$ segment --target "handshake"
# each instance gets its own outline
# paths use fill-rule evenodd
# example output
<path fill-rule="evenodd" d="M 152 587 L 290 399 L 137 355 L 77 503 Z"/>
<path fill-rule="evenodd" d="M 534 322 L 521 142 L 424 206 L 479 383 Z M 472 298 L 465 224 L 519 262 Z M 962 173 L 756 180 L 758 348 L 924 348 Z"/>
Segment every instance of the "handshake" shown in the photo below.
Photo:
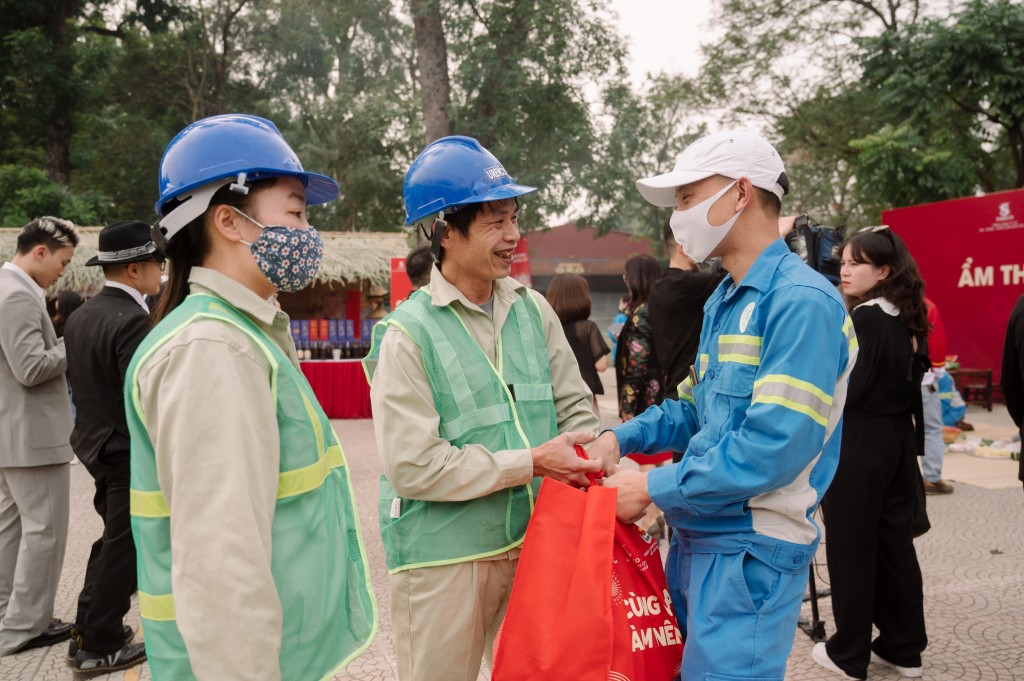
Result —
<path fill-rule="evenodd" d="M 531 450 L 534 476 L 548 478 L 577 487 L 586 487 L 590 484 L 588 476 L 599 475 L 602 471 L 606 475 L 601 484 L 617 490 L 616 514 L 619 520 L 630 523 L 640 520 L 651 501 L 647 491 L 647 474 L 620 468 L 618 464 L 621 454 L 617 438 L 610 430 L 597 436 L 591 433 L 572 432 L 560 434 L 551 440 Z M 575 447 L 583 444 L 589 459 L 577 457 Z"/>

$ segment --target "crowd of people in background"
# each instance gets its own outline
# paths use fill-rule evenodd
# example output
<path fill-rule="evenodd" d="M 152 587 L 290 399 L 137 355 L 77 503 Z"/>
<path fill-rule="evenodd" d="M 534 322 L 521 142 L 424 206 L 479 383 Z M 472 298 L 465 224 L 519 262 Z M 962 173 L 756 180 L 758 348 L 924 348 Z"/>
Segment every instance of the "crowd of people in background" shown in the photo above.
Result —
<path fill-rule="evenodd" d="M 901 238 L 883 225 L 855 232 L 842 244 L 839 288 L 801 261 L 780 238 L 779 215 L 790 181 L 776 149 L 758 134 L 725 130 L 684 148 L 671 171 L 636 181 L 644 200 L 673 212 L 661 231 L 667 269 L 647 253 L 626 260 L 619 314 L 607 334 L 595 324 L 587 279 L 559 273 L 542 296 L 509 276 L 519 229 L 520 198 L 537 190 L 516 182 L 493 154 L 470 137 L 444 137 L 427 146 L 408 169 L 403 195 L 407 226 L 420 226 L 429 242 L 406 258 L 413 293 L 392 311 L 376 306 L 380 327 L 364 360 L 382 469 L 378 518 L 387 569 L 396 660 L 400 681 L 475 681 L 502 623 L 541 478 L 584 487 L 597 475 L 616 492 L 617 517 L 671 541 L 665 570 L 685 644 L 681 678 L 783 678 L 812 558 L 822 537 L 814 512 L 822 508 L 836 633 L 812 650 L 813 661 L 836 676 L 865 680 L 870 662 L 918 678 L 927 644 L 921 571 L 912 539 L 929 530 L 924 496 L 954 492 L 942 477 L 945 332 L 912 255 Z M 309 679 L 333 675 L 364 650 L 377 631 L 376 602 L 342 443 L 300 371 L 287 316 L 274 304 L 277 292 L 303 289 L 315 277 L 324 246 L 306 218 L 307 206 L 336 200 L 341 191 L 330 177 L 306 171 L 272 122 L 232 113 L 197 121 L 172 139 L 162 157 L 157 225 L 131 219 L 104 227 L 92 266 L 102 267 L 106 286 L 88 301 L 64 291 L 47 307 L 45 291 L 61 277 L 80 240 L 75 224 L 45 216 L 23 226 L 14 257 L 0 273 L 0 656 L 68 641 L 67 662 L 81 678 L 149 662 L 154 678 Z M 103 529 L 90 551 L 73 623 L 52 618 L 67 540 L 71 457 L 90 473 Z M 1024 430 L 1024 295 L 1008 321 L 1002 370 L 1002 389 L 1013 421 Z M 601 376 L 614 365 L 618 425 L 599 434 Z M 124 621 L 136 590 L 146 642 Z"/>

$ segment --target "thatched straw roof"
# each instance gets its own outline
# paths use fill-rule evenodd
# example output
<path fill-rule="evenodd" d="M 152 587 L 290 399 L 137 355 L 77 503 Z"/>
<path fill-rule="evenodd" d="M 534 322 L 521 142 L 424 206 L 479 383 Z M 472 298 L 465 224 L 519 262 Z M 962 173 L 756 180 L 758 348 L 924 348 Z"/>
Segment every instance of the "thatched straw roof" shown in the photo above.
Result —
<path fill-rule="evenodd" d="M 388 281 L 390 274 L 390 258 L 405 256 L 410 249 L 405 232 L 321 232 L 325 245 L 324 259 L 316 281 L 323 283 L 334 281 L 350 283 L 368 279 L 381 285 Z M 98 245 L 99 227 L 80 228 L 81 241 L 65 274 L 51 290 L 51 294 L 67 289 L 89 294 L 99 290 L 103 284 L 102 269 L 98 267 L 86 267 L 85 262 L 95 255 Z M 17 236 L 21 228 L 0 228 L 0 262 L 10 260 L 15 253 Z"/>

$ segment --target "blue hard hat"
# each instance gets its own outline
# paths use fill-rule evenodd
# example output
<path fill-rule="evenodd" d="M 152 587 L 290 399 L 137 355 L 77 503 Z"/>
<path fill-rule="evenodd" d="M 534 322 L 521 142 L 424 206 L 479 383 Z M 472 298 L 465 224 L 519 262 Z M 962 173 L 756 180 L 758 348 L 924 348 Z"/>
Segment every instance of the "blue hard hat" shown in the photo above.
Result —
<path fill-rule="evenodd" d="M 299 178 L 305 184 L 307 205 L 321 204 L 338 198 L 340 191 L 336 181 L 324 175 L 304 171 L 297 156 L 271 121 L 255 116 L 243 114 L 223 114 L 202 119 L 189 125 L 176 135 L 167 146 L 161 159 L 159 177 L 159 198 L 154 207 L 160 217 L 165 215 L 168 203 L 214 181 L 239 178 L 240 183 L 273 177 L 290 176 Z"/>
<path fill-rule="evenodd" d="M 520 185 L 511 178 L 497 159 L 475 139 L 463 136 L 450 136 L 436 140 L 425 148 L 412 164 L 406 174 L 403 189 L 407 226 L 455 206 L 513 198 L 535 191 L 535 187 Z"/>

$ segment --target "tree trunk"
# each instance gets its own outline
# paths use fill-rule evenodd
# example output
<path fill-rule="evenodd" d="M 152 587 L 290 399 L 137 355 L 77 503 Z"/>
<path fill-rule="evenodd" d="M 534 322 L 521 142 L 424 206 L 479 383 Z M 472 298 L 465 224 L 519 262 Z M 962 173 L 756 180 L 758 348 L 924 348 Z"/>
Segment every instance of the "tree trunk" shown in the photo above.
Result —
<path fill-rule="evenodd" d="M 53 108 L 47 119 L 47 143 L 45 159 L 45 166 L 48 177 L 54 182 L 64 185 L 69 184 L 71 170 L 70 149 L 73 127 L 72 115 L 75 103 L 66 100 L 75 96 L 71 92 L 71 78 L 72 60 L 69 47 L 68 22 L 77 4 L 74 0 L 63 0 L 56 4 L 54 15 L 50 21 L 49 30 L 52 49 L 58 74 L 51 87 L 55 88 Z"/>
<path fill-rule="evenodd" d="M 410 0 L 413 17 L 422 106 L 427 144 L 445 136 L 454 134 L 450 116 L 450 84 L 447 59 L 447 47 L 439 4 L 439 0 Z"/>

